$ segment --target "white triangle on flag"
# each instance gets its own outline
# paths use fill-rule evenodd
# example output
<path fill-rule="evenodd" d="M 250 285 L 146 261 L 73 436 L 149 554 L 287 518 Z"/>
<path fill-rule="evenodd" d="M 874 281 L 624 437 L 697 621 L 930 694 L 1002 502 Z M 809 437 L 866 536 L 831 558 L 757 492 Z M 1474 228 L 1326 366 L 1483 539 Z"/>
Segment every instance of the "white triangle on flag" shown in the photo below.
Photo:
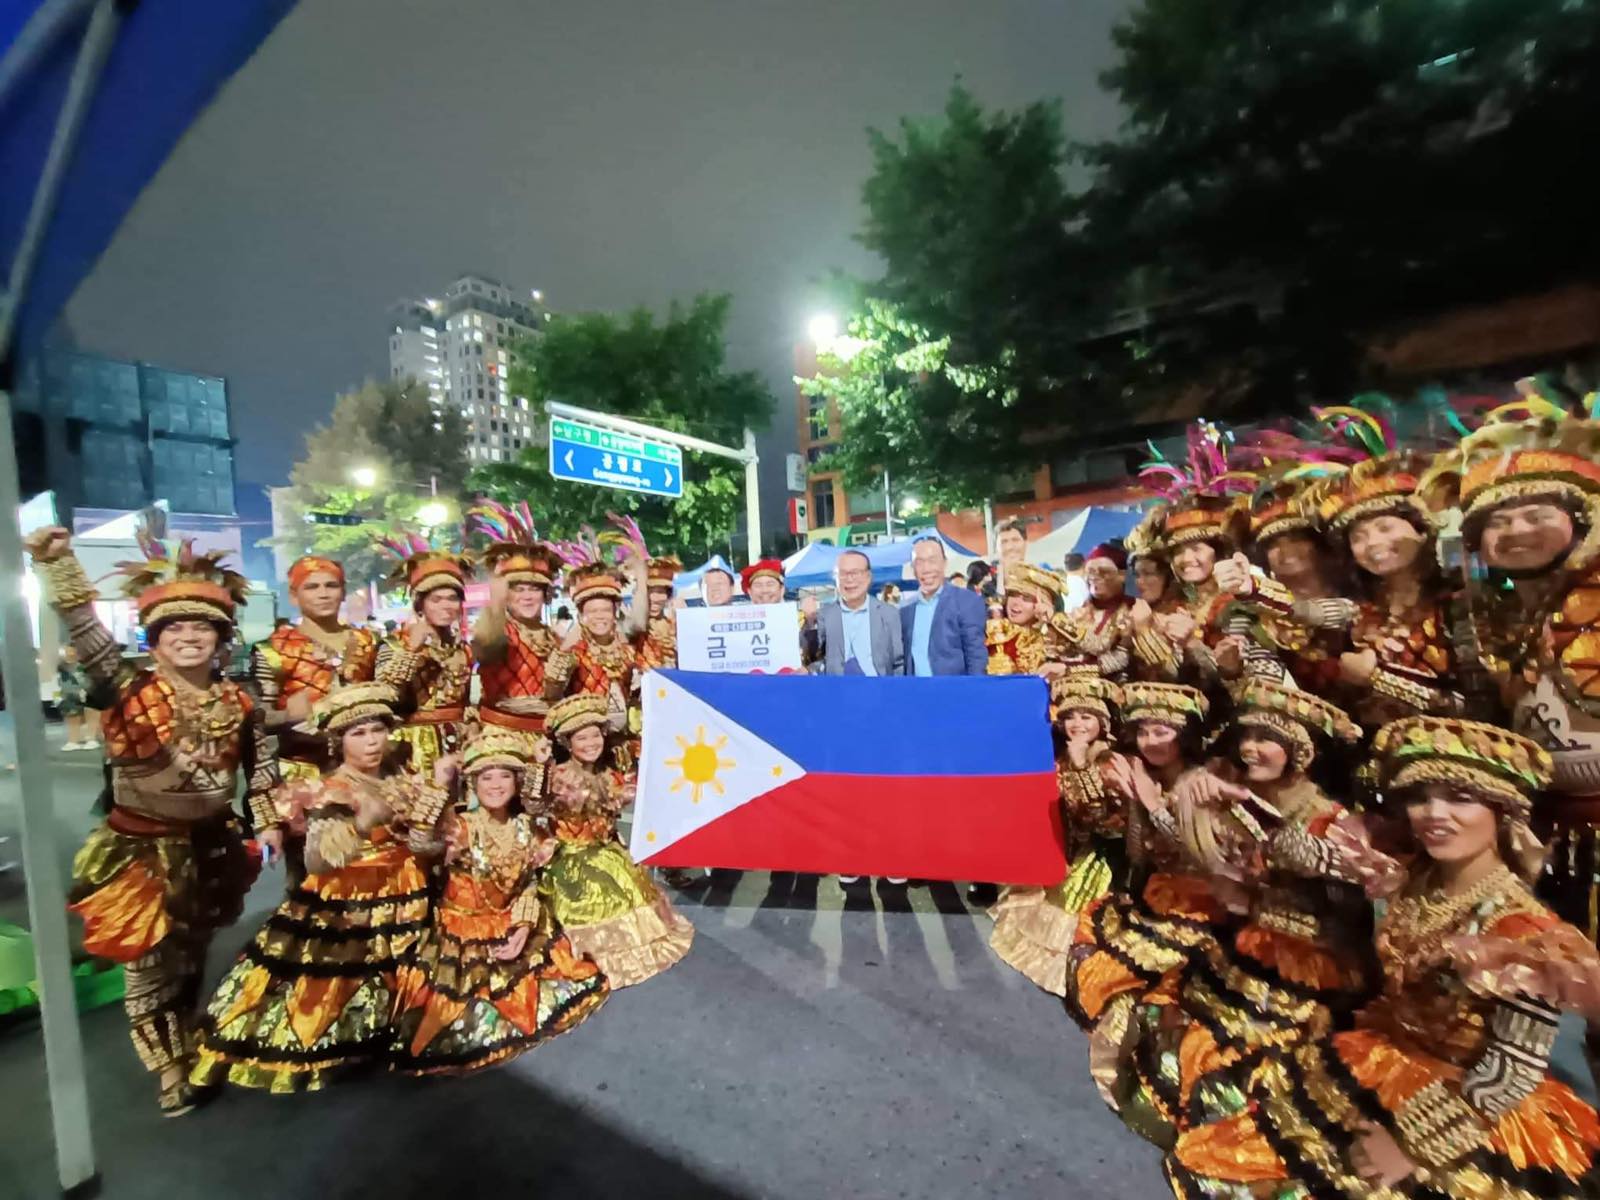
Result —
<path fill-rule="evenodd" d="M 640 862 L 763 794 L 803 777 L 807 773 L 800 765 L 754 733 L 659 673 L 649 672 L 642 683 L 644 739 L 632 825 L 630 853 Z"/>

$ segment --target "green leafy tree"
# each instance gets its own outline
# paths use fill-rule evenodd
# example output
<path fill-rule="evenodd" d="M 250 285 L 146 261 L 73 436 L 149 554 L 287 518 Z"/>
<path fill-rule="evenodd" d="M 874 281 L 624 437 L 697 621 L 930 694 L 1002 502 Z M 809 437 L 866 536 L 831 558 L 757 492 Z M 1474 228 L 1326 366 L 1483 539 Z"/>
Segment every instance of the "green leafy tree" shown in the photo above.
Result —
<path fill-rule="evenodd" d="M 726 326 L 731 300 L 725 295 L 699 295 L 686 305 L 674 303 L 660 320 L 643 307 L 624 314 L 595 313 L 553 316 L 541 336 L 520 347 L 510 378 L 511 390 L 529 397 L 537 409 L 555 399 L 725 444 L 740 445 L 744 428 L 764 428 L 774 407 L 771 393 L 757 373 L 728 371 L 725 361 Z M 664 499 L 553 479 L 548 470 L 548 450 L 543 446 L 525 449 L 514 462 L 483 465 L 471 474 L 470 488 L 504 501 L 527 500 L 545 537 L 568 538 L 584 524 L 603 528 L 608 511 L 630 515 L 639 523 L 653 552 L 675 552 L 692 558 L 726 547 L 743 507 L 743 466 L 721 457 L 686 454 L 682 498 Z"/>
<path fill-rule="evenodd" d="M 1574 134 L 1600 125 L 1600 6 L 1588 0 L 1354 0 L 1223 0 L 1201 6 L 1177 0 L 1145 0 L 1115 31 L 1119 62 L 1105 79 L 1129 114 L 1122 135 L 1088 152 L 1096 175 L 1086 205 L 1090 237 L 1118 260 L 1137 267 L 1153 295 L 1186 302 L 1183 317 L 1149 341 L 1148 352 L 1178 378 L 1192 378 L 1204 361 L 1243 363 L 1253 376 L 1245 389 L 1260 406 L 1280 406 L 1296 393 L 1327 396 L 1376 381 L 1362 357 L 1366 337 L 1389 322 L 1593 276 L 1600 245 L 1583 189 L 1562 186 L 1558 165 L 1571 159 Z"/>
<path fill-rule="evenodd" d="M 458 521 L 467 473 L 465 422 L 456 410 L 434 406 L 422 384 L 410 380 L 373 382 L 336 398 L 328 423 L 306 434 L 304 456 L 291 471 L 291 505 L 303 519 L 314 513 L 363 518 L 356 524 L 327 524 L 304 520 L 285 544 L 292 553 L 321 553 L 341 561 L 353 585 L 381 578 L 394 567 L 393 559 L 375 549 L 376 539 L 402 529 L 421 529 L 420 510 L 429 503 L 442 503 L 450 514 L 452 533 Z M 373 473 L 370 486 L 364 485 L 366 471 Z"/>

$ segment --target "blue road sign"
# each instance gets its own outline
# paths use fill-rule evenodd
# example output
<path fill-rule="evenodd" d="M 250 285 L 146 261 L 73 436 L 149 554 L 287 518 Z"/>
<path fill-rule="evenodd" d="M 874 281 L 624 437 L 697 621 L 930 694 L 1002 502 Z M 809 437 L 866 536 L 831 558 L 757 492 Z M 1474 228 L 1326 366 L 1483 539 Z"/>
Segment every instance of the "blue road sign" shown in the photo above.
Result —
<path fill-rule="evenodd" d="M 553 478 L 673 498 L 682 496 L 682 451 L 669 443 L 644 439 L 576 421 L 553 417 L 550 421 L 549 449 L 551 474 Z"/>

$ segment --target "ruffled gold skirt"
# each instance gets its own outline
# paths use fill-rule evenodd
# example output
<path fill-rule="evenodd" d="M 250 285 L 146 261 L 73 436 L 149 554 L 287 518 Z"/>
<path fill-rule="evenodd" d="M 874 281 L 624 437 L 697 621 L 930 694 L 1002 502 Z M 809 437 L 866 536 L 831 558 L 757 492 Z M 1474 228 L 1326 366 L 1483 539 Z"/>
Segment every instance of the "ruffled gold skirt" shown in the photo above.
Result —
<path fill-rule="evenodd" d="M 689 952 L 695 928 L 675 910 L 668 899 L 617 842 L 564 841 L 553 860 L 543 869 L 538 892 L 577 954 L 593 958 L 614 989 L 638 984 L 675 964 Z"/>
<path fill-rule="evenodd" d="M 493 954 L 512 930 L 509 909 L 469 912 L 442 903 L 435 910 L 433 926 L 410 961 L 399 969 L 395 1053 L 398 1068 L 409 1073 L 468 1073 L 502 1062 L 576 1027 L 600 1008 L 610 994 L 609 982 L 594 962 L 579 956 L 545 910 L 530 930 L 520 955 L 505 961 Z"/>
<path fill-rule="evenodd" d="M 1182 1134 L 1166 1168 L 1178 1196 L 1302 1196 L 1387 1200 L 1411 1193 L 1404 1189 L 1373 1189 L 1358 1176 L 1350 1158 L 1351 1149 L 1367 1123 L 1391 1124 L 1404 1104 L 1432 1083 L 1460 1081 L 1462 1069 L 1414 1048 L 1403 1046 L 1374 1030 L 1358 1029 L 1305 1045 L 1266 1064 L 1252 1092 L 1252 1107 L 1229 1120 L 1200 1125 Z M 1415 1194 L 1471 1200 L 1514 1200 L 1599 1194 L 1600 1117 L 1566 1085 L 1547 1077 L 1521 1103 L 1487 1127 L 1487 1144 L 1446 1166 L 1430 1169 L 1428 1183 Z"/>
<path fill-rule="evenodd" d="M 995 922 L 989 945 L 998 957 L 1045 991 L 1064 998 L 1067 994 L 1070 956 L 1082 910 L 1111 891 L 1117 868 L 1116 862 L 1097 846 L 1077 856 L 1064 882 L 1049 888 L 1005 887 L 990 913 Z"/>
<path fill-rule="evenodd" d="M 84 947 L 91 954 L 126 964 L 142 958 L 174 930 L 185 935 L 203 935 L 234 922 L 242 912 L 243 902 L 259 871 L 259 863 L 245 848 L 242 827 L 231 813 L 195 823 L 161 823 L 115 808 L 107 820 L 93 831 L 75 856 L 69 908 L 85 922 Z"/>
<path fill-rule="evenodd" d="M 396 1000 L 396 972 L 428 925 L 429 897 L 426 877 L 410 851 L 395 842 L 383 842 L 341 869 L 307 876 L 276 910 L 226 975 L 206 1008 L 192 1080 L 203 1085 L 224 1082 L 281 1093 L 317 1089 L 341 1073 L 385 1060 L 390 1049 Z"/>

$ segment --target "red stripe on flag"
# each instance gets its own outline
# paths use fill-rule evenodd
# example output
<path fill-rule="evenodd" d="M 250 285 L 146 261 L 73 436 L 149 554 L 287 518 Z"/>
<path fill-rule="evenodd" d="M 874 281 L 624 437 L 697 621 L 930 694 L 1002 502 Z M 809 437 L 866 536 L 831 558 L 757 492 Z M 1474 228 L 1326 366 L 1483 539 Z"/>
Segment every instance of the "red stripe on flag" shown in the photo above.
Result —
<path fill-rule="evenodd" d="M 1065 876 L 1064 838 L 1057 782 L 1053 772 L 989 777 L 867 776 L 812 774 L 759 796 L 642 861 L 651 866 L 704 867 L 977 881 L 1042 886 L 1059 884 Z"/>

